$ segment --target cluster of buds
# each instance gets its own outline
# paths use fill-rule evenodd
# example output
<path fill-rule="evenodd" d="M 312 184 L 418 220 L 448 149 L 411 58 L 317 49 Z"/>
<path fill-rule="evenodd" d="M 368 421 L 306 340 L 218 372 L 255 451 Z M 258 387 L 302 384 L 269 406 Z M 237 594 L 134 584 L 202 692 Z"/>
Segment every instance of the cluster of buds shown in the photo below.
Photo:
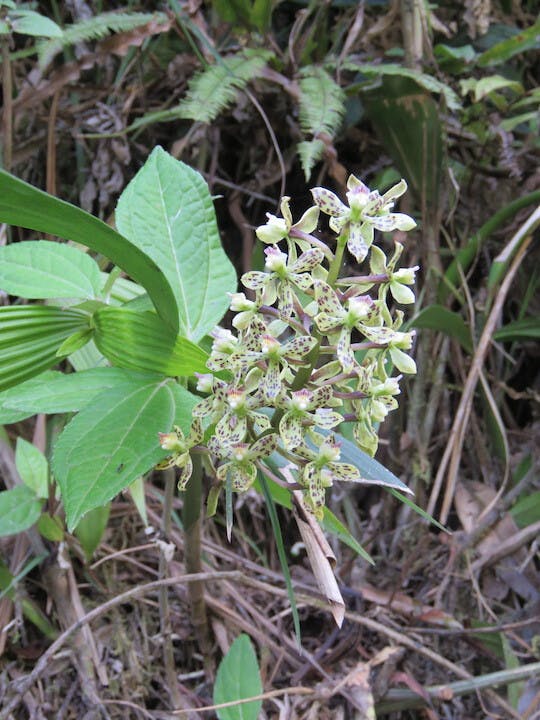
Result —
<path fill-rule="evenodd" d="M 312 190 L 314 205 L 294 224 L 287 196 L 281 200 L 281 218 L 268 214 L 268 222 L 255 231 L 265 245 L 265 272 L 247 271 L 240 280 L 252 297 L 237 292 L 230 297 L 234 331 L 215 328 L 207 374 L 198 376 L 197 390 L 206 395 L 194 409 L 192 426 L 187 438 L 178 427 L 174 432 L 160 435 L 161 447 L 172 453 L 158 468 L 178 466 L 180 474 L 179 487 L 184 490 L 192 471 L 191 452 L 205 452 L 218 484 L 231 483 L 232 491 L 243 492 L 250 488 L 272 452 L 282 453 L 296 468 L 297 487 L 302 487 L 307 505 L 319 519 L 323 512 L 326 488 L 336 481 L 362 481 L 357 467 L 340 461 L 340 445 L 335 436 L 341 423 L 353 423 L 353 435 L 359 447 L 372 456 L 377 450 L 379 425 L 397 405 L 400 375 L 391 376 L 395 367 L 398 373 L 416 373 L 415 361 L 409 355 L 414 333 L 401 331 L 403 312 L 388 305 L 390 299 L 399 304 L 414 303 L 413 285 L 417 268 L 395 269 L 403 248 L 398 241 L 389 261 L 381 248 L 373 246 L 374 231 L 411 230 L 416 222 L 405 214 L 392 212 L 394 201 L 408 189 L 403 180 L 381 196 L 351 175 L 348 181 L 347 206 L 331 191 L 319 187 Z M 337 234 L 335 252 L 313 235 L 321 212 L 330 216 L 329 227 Z M 345 247 L 359 263 L 369 264 L 369 274 L 340 278 Z"/>

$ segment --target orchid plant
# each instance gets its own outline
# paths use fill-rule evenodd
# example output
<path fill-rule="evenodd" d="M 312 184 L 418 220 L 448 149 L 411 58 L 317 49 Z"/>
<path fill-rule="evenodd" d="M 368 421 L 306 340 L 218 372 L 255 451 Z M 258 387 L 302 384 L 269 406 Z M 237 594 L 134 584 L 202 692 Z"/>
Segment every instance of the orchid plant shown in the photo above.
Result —
<path fill-rule="evenodd" d="M 373 457 L 378 447 L 378 426 L 396 406 L 401 374 L 392 375 L 393 369 L 405 374 L 416 373 L 415 362 L 409 354 L 415 333 L 401 331 L 404 313 L 389 303 L 390 299 L 399 304 L 412 304 L 415 299 L 412 287 L 418 267 L 395 270 L 404 246 L 396 241 L 390 260 L 381 248 L 373 245 L 376 232 L 409 231 L 416 225 L 410 216 L 392 211 L 394 203 L 408 188 L 404 179 L 382 195 L 351 174 L 347 184 L 347 205 L 325 187 L 311 189 L 314 205 L 294 224 L 287 196 L 281 200 L 281 218 L 268 213 L 267 222 L 256 230 L 257 237 L 265 244 L 265 270 L 246 272 L 240 280 L 250 297 L 242 292 L 231 294 L 232 331 L 218 327 L 212 332 L 213 344 L 207 367 L 210 372 L 198 375 L 197 391 L 205 396 L 193 409 L 193 422 L 187 437 L 180 428 L 159 435 L 161 447 L 171 453 L 158 468 L 177 467 L 180 473 L 179 488 L 185 490 L 193 468 L 192 453 L 202 454 L 215 484 L 214 492 L 226 487 L 240 493 L 250 489 L 259 471 L 277 479 L 268 466 L 268 457 L 277 452 L 287 459 L 294 470 L 295 484 L 282 480 L 289 489 L 302 489 L 306 506 L 318 519 L 322 518 L 326 489 L 336 482 L 363 482 L 358 468 L 341 460 L 337 429 L 344 423 L 353 423 L 353 435 L 358 447 Z M 341 278 L 346 248 L 358 264 L 369 265 L 369 273 Z M 329 226 L 337 238 L 330 248 L 315 235 L 321 212 L 329 217 Z"/>

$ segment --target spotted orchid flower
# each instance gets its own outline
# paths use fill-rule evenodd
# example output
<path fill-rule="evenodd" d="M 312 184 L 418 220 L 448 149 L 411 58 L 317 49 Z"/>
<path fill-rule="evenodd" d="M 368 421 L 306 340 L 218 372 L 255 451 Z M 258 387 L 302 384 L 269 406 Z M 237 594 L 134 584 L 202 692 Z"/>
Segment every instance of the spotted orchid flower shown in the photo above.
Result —
<path fill-rule="evenodd" d="M 288 264 L 288 255 L 272 245 L 265 249 L 266 260 L 265 266 L 269 272 L 251 271 L 243 275 L 241 279 L 244 286 L 261 293 L 262 301 L 268 305 L 272 305 L 278 299 L 278 309 L 283 316 L 288 318 L 292 315 L 294 304 L 294 286 L 305 292 L 311 287 L 313 280 L 310 272 L 324 260 L 324 253 L 318 248 L 312 248 L 304 252 L 292 263 Z"/>
<path fill-rule="evenodd" d="M 255 411 L 262 406 L 264 401 L 260 387 L 251 395 L 246 387 L 229 387 L 226 392 L 226 400 L 222 414 L 215 427 L 215 435 L 224 446 L 241 443 L 245 440 L 249 423 L 259 427 L 261 431 L 270 429 L 270 419 L 264 414 Z"/>
<path fill-rule="evenodd" d="M 224 447 L 215 436 L 210 439 L 208 446 L 210 452 L 226 462 L 219 465 L 216 472 L 217 478 L 224 483 L 229 475 L 232 489 L 237 492 L 244 492 L 248 490 L 256 479 L 257 469 L 254 461 L 268 456 L 276 450 L 278 443 L 278 438 L 276 434 L 268 434 L 258 439 L 251 445 L 247 443 L 238 443 Z"/>
<path fill-rule="evenodd" d="M 384 313 L 386 321 L 391 325 L 391 318 L 390 313 L 386 305 L 386 297 L 389 290 L 396 303 L 403 304 L 411 304 L 415 302 L 415 294 L 409 286 L 414 284 L 416 272 L 420 267 L 417 266 L 395 270 L 398 261 L 403 251 L 403 246 L 400 242 L 395 242 L 395 249 L 390 261 L 387 262 L 385 254 L 381 249 L 376 246 L 372 247 L 370 259 L 370 267 L 371 273 L 379 275 L 387 275 L 388 282 L 380 284 L 378 300 L 381 311 Z"/>
<path fill-rule="evenodd" d="M 172 454 L 156 465 L 157 469 L 162 470 L 174 467 L 179 468 L 178 489 L 184 491 L 193 471 L 193 463 L 191 458 L 190 451 L 193 447 L 201 443 L 204 435 L 202 425 L 199 419 L 195 418 L 192 423 L 190 431 L 186 439 L 182 429 L 175 425 L 174 431 L 170 433 L 159 433 L 159 438 L 160 446 L 165 450 L 172 451 Z"/>
<path fill-rule="evenodd" d="M 295 451 L 310 460 L 304 467 L 301 476 L 301 481 L 306 490 L 305 494 L 308 505 L 318 519 L 322 519 L 325 500 L 325 489 L 333 485 L 334 481 L 358 482 L 361 478 L 359 470 L 355 466 L 348 463 L 339 462 L 340 458 L 340 444 L 336 442 L 334 436 L 330 435 L 326 438 L 318 436 L 321 443 L 316 452 L 306 446 L 302 446 Z M 317 438 L 316 434 L 312 433 L 313 440 Z"/>
<path fill-rule="evenodd" d="M 284 444 L 289 449 L 293 449 L 300 445 L 304 442 L 304 424 L 330 430 L 338 425 L 343 421 L 343 417 L 328 406 L 337 402 L 333 399 L 332 388 L 328 385 L 316 388 L 312 391 L 306 388 L 291 392 L 289 397 L 285 392 L 276 402 L 277 406 L 286 410 L 279 423 L 279 431 Z"/>
<path fill-rule="evenodd" d="M 369 296 L 365 295 L 350 298 L 347 303 L 347 309 L 344 308 L 336 293 L 328 284 L 321 280 L 316 280 L 314 287 L 316 300 L 320 311 L 315 317 L 315 321 L 320 331 L 325 334 L 339 332 L 339 336 L 337 341 L 336 354 L 344 372 L 348 373 L 352 371 L 357 364 L 351 346 L 351 333 L 355 328 L 363 332 L 366 324 L 377 319 L 379 313 L 374 301 Z"/>
<path fill-rule="evenodd" d="M 291 229 L 296 229 L 309 234 L 313 232 L 317 225 L 319 214 L 319 209 L 316 205 L 308 209 L 297 223 L 293 224 L 292 216 L 289 205 L 290 197 L 284 196 L 281 201 L 280 208 L 283 217 L 279 218 L 272 214 L 267 213 L 268 220 L 266 224 L 257 228 L 256 233 L 259 240 L 266 244 L 270 244 L 274 245 L 289 237 Z"/>
<path fill-rule="evenodd" d="M 316 205 L 325 213 L 330 215 L 330 227 L 338 234 L 347 233 L 347 247 L 359 264 L 365 259 L 373 242 L 375 229 L 386 232 L 396 229 L 404 231 L 412 230 L 417 223 L 407 214 L 390 212 L 395 200 L 408 189 L 404 179 L 381 196 L 377 190 L 371 191 L 362 181 L 350 174 L 347 184 L 348 192 L 346 193 L 348 205 L 344 204 L 334 193 L 325 188 L 318 187 L 311 190 Z"/>
<path fill-rule="evenodd" d="M 256 359 L 266 361 L 266 370 L 260 384 L 260 389 L 268 401 L 273 402 L 279 395 L 282 384 L 281 380 L 283 372 L 288 368 L 290 362 L 297 364 L 302 364 L 306 357 L 316 344 L 316 339 L 310 336 L 298 336 L 287 342 L 282 344 L 274 337 L 267 334 L 262 337 L 261 344 L 261 351 L 256 354 Z"/>

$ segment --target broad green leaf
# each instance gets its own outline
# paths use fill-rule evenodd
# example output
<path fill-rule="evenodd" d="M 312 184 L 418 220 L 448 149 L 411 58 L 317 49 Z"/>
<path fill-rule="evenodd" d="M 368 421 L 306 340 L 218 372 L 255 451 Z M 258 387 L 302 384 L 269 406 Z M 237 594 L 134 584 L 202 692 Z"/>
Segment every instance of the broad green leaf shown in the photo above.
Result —
<path fill-rule="evenodd" d="M 106 358 L 100 353 L 92 339 L 85 345 L 69 355 L 68 360 L 74 370 L 78 372 L 96 368 L 105 367 L 109 364 Z"/>
<path fill-rule="evenodd" d="M 152 312 L 137 312 L 124 307 L 105 307 L 94 313 L 92 320 L 95 332 L 94 340 L 99 350 L 115 365 L 142 371 L 154 372 L 172 376 L 189 376 L 196 372 L 206 372 L 207 353 L 185 337 L 178 336 Z"/>
<path fill-rule="evenodd" d="M 6 389 L 40 373 L 56 364 L 59 360 L 56 354 L 59 347 L 65 339 L 74 333 L 87 327 L 89 318 L 85 313 L 72 309 L 64 309 L 53 306 L 28 305 L 30 306 L 13 306 L 0 308 L 0 390 Z"/>
<path fill-rule="evenodd" d="M 423 210 L 425 224 L 429 226 L 433 223 L 438 224 L 437 217 L 444 199 L 444 185 L 447 161 L 444 134 L 439 107 L 431 95 L 414 80 L 408 77 L 394 76 L 384 76 L 380 86 L 375 89 L 362 93 L 362 100 L 375 130 L 380 137 L 385 148 L 410 186 Z"/>
<path fill-rule="evenodd" d="M 540 19 L 535 24 L 523 30 L 517 31 L 513 37 L 507 38 L 496 44 L 480 55 L 478 59 L 478 64 L 483 67 L 500 64 L 508 60 L 515 55 L 534 48 L 538 49 L 540 32 Z"/>
<path fill-rule="evenodd" d="M 96 396 L 108 388 L 120 388 L 138 381 L 158 382 L 161 378 L 159 374 L 139 373 L 121 368 L 103 367 L 69 374 L 52 371 L 48 371 L 17 386 L 0 393 L 0 422 L 5 422 L 3 412 L 17 411 L 26 413 L 25 417 L 39 413 L 49 414 L 67 412 L 75 412 L 83 408 Z"/>
<path fill-rule="evenodd" d="M 48 495 L 48 485 L 49 469 L 48 462 L 44 455 L 36 446 L 20 437 L 18 437 L 16 446 L 15 461 L 18 473 L 26 486 L 33 490 L 33 491 L 38 498 L 46 498 Z"/>
<path fill-rule="evenodd" d="M 360 472 L 361 476 L 360 484 L 373 484 L 397 489 L 403 492 L 412 494 L 412 492 L 401 480 L 383 465 L 356 446 L 357 445 L 341 435 L 336 433 L 336 437 L 341 446 L 341 454 L 340 461 L 352 464 L 357 467 Z"/>
<path fill-rule="evenodd" d="M 12 489 L 0 492 L 0 537 L 16 534 L 25 531 L 37 521 L 40 515 L 42 502 L 28 486 L 24 485 L 19 485 Z"/>
<path fill-rule="evenodd" d="M 142 168 L 125 189 L 118 203 L 116 217 L 118 228 L 130 241 L 159 266 L 175 296 L 175 305 L 181 335 L 195 341 L 199 340 L 217 324 L 227 310 L 229 302 L 226 293 L 236 291 L 237 281 L 235 270 L 222 249 L 211 198 L 206 182 L 196 171 L 169 155 L 160 147 L 156 147 Z"/>
<path fill-rule="evenodd" d="M 140 476 L 147 472 L 168 454 L 158 444 L 158 432 L 168 432 L 176 422 L 187 435 L 191 420 L 191 412 L 198 399 L 169 379 L 153 380 L 134 380 L 132 384 L 106 390 L 94 398 L 93 402 L 82 409 L 66 427 L 58 439 L 53 454 L 53 469 L 59 485 L 65 508 L 69 532 L 73 530 L 85 513 L 106 503 Z"/>
<path fill-rule="evenodd" d="M 60 27 L 54 22 L 48 18 L 32 10 L 17 10 L 16 15 L 11 22 L 13 31 L 22 34 L 41 37 L 61 37 L 63 33 Z"/>
<path fill-rule="evenodd" d="M 535 491 L 528 495 L 519 499 L 512 508 L 510 512 L 514 520 L 519 528 L 523 528 L 529 525 L 532 525 L 540 520 L 540 491 Z"/>
<path fill-rule="evenodd" d="M 74 533 L 81 544 L 87 560 L 90 561 L 102 538 L 108 522 L 110 511 L 110 502 L 104 505 L 93 509 L 81 518 L 76 527 Z"/>
<path fill-rule="evenodd" d="M 29 299 L 68 298 L 92 299 L 98 295 L 101 288 L 101 275 L 98 265 L 90 256 L 74 247 L 62 243 L 45 241 L 26 241 L 0 247 L 0 289 L 11 295 Z"/>
<path fill-rule="evenodd" d="M 481 79 L 471 78 L 460 81 L 460 86 L 462 94 L 464 95 L 470 92 L 474 95 L 475 102 L 478 102 L 491 93 L 504 88 L 508 88 L 521 95 L 524 91 L 523 86 L 518 82 L 504 77 L 500 75 L 492 75 Z"/>
<path fill-rule="evenodd" d="M 248 635 L 242 634 L 233 643 L 228 652 L 219 665 L 214 688 L 213 699 L 216 705 L 259 695 L 263 692 L 257 657 Z M 257 720 L 262 706 L 262 700 L 235 705 L 225 708 L 221 708 L 216 711 L 219 720 Z"/>
<path fill-rule="evenodd" d="M 431 92 L 438 93 L 444 96 L 446 104 L 450 110 L 459 110 L 461 107 L 461 103 L 455 91 L 448 85 L 442 82 L 430 74 L 420 72 L 416 70 L 392 63 L 374 64 L 357 64 L 349 62 L 346 67 L 352 70 L 356 70 L 368 76 L 374 76 L 378 77 L 391 76 L 413 80 L 416 84 Z"/>
<path fill-rule="evenodd" d="M 531 316 L 520 319 L 506 324 L 494 333 L 494 339 L 501 341 L 528 340 L 540 340 L 540 318 Z"/>
<path fill-rule="evenodd" d="M 440 305 L 433 304 L 423 309 L 410 321 L 410 325 L 415 328 L 425 328 L 435 330 L 441 332 L 446 335 L 457 339 L 465 350 L 469 353 L 473 351 L 470 329 L 465 323 L 461 315 Z"/>
<path fill-rule="evenodd" d="M 178 330 L 178 320 L 173 293 L 166 279 L 155 262 L 147 255 L 104 222 L 75 206 L 54 197 L 24 182 L 0 169 L 0 222 L 23 227 L 78 242 L 107 257 L 115 264 L 122 268 L 137 282 L 145 287 L 161 317 L 174 329 Z"/>

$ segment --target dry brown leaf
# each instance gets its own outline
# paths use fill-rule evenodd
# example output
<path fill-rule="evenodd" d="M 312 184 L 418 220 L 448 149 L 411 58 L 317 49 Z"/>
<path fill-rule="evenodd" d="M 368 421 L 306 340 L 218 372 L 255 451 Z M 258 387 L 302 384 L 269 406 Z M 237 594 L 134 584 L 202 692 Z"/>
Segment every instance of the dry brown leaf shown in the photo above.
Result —
<path fill-rule="evenodd" d="M 339 628 L 342 624 L 345 612 L 345 605 L 332 569 L 336 559 L 320 527 L 311 514 L 305 508 L 302 494 L 298 491 L 293 491 L 293 513 L 299 529 L 316 582 L 321 592 L 329 603 L 333 617 Z"/>

